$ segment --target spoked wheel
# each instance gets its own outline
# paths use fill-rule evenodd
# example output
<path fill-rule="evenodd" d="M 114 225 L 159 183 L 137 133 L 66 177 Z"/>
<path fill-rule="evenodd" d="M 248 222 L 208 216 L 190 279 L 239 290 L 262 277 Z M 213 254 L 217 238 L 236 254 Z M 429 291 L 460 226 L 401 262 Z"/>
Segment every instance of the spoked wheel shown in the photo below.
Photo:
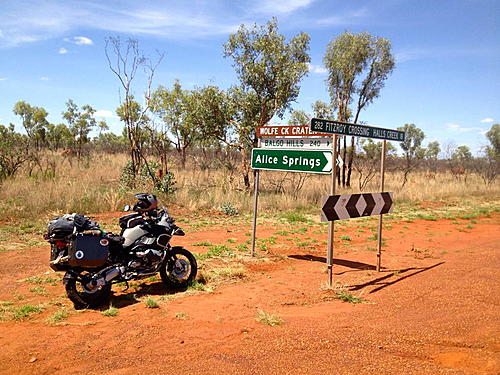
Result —
<path fill-rule="evenodd" d="M 85 281 L 88 274 L 81 274 L 79 279 L 72 277 L 65 277 L 64 280 L 66 292 L 69 299 L 73 302 L 76 309 L 95 308 L 107 302 L 111 291 L 111 284 L 95 287 L 89 287 Z"/>
<path fill-rule="evenodd" d="M 164 284 L 171 288 L 178 290 L 186 289 L 195 278 L 197 273 L 197 265 L 195 257 L 187 250 L 179 247 L 180 248 L 173 248 L 170 252 L 167 259 L 163 263 L 160 270 L 160 275 Z"/>

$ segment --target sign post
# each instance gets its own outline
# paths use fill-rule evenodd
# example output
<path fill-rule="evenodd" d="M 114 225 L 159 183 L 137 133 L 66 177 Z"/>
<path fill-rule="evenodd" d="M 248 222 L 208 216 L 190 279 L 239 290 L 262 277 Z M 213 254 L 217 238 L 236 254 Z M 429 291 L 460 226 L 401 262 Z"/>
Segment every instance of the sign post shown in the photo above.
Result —
<path fill-rule="evenodd" d="M 401 142 L 405 140 L 405 132 L 401 131 L 364 125 L 337 121 L 333 121 L 315 118 L 313 118 L 310 123 L 311 131 L 325 133 L 360 137 L 381 139 L 385 140 Z"/>
<path fill-rule="evenodd" d="M 328 283 L 329 287 L 332 287 L 333 279 L 333 265 L 334 243 L 334 221 L 329 221 L 328 230 L 328 245 L 327 256 L 328 278 Z M 333 169 L 331 177 L 331 195 L 335 195 L 336 189 L 336 181 L 337 167 L 337 163 L 334 163 Z M 338 136 L 334 134 L 332 146 L 333 150 L 334 160 L 337 160 L 337 142 Z"/>
<path fill-rule="evenodd" d="M 336 160 L 336 139 L 337 135 L 352 136 L 381 139 L 383 140 L 381 160 L 381 170 L 380 188 L 382 192 L 384 188 L 385 156 L 386 152 L 386 140 L 403 142 L 405 139 L 405 132 L 397 130 L 376 127 L 339 121 L 327 120 L 326 119 L 312 118 L 310 124 L 310 128 L 311 132 L 315 132 L 331 134 L 335 134 L 334 141 L 334 160 Z M 332 286 L 333 248 L 333 218 L 329 227 L 329 233 L 327 254 L 327 258 L 329 277 L 329 285 Z M 378 227 L 378 238 L 377 261 L 376 269 L 380 272 L 381 264 L 382 230 L 382 216 L 380 213 Z M 332 178 L 333 177 L 331 192 L 335 191 L 336 164 L 333 168 Z M 392 196 L 391 198 L 391 206 L 392 204 Z M 336 195 L 333 193 L 332 196 Z"/>
<path fill-rule="evenodd" d="M 323 174 L 329 174 L 332 170 L 332 151 L 328 150 L 302 150 L 280 149 L 264 149 L 254 148 L 252 151 L 252 169 L 259 169 L 283 171 L 316 173 Z"/>
<path fill-rule="evenodd" d="M 377 272 L 380 272 L 381 264 L 381 258 L 382 236 L 382 226 L 383 217 L 380 213 L 378 224 L 378 235 L 377 240 L 378 238 L 377 257 L 377 263 L 376 268 Z M 383 140 L 381 155 L 380 184 L 380 190 L 383 191 L 384 189 L 384 178 L 385 166 L 386 144 L 386 140 Z"/>
<path fill-rule="evenodd" d="M 251 252 L 252 256 L 255 256 L 256 234 L 256 227 L 258 203 L 259 180 L 259 170 L 257 169 L 255 170 L 254 171 L 254 195 L 253 210 L 254 214 L 253 216 L 252 237 L 252 248 Z"/>

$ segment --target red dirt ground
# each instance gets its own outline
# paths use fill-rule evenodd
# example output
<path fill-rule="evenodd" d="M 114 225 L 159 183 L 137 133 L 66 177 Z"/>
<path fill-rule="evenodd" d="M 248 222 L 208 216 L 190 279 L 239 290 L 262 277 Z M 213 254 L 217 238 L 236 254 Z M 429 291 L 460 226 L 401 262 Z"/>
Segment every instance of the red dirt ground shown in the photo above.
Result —
<path fill-rule="evenodd" d="M 355 305 L 335 299 L 335 292 L 324 287 L 327 277 L 324 271 L 325 245 L 319 244 L 300 249 L 284 236 L 278 236 L 277 244 L 270 247 L 273 253 L 284 255 L 284 259 L 248 265 L 245 279 L 218 287 L 213 293 L 181 296 L 161 303 L 161 309 L 147 309 L 144 303 L 132 300 L 121 304 L 117 317 L 105 317 L 96 310 L 72 314 L 66 321 L 67 325 L 50 325 L 46 320 L 56 307 L 21 322 L 9 320 L 0 322 L 0 374 L 266 374 L 500 374 L 500 295 L 499 214 L 489 218 L 478 218 L 476 224 L 467 229 L 448 220 L 394 223 L 391 229 L 383 230 L 386 241 L 381 273 L 374 271 L 375 252 L 366 250 L 366 237 L 355 235 L 360 227 L 352 226 L 343 230 L 353 238 L 346 246 L 337 233 L 334 273 L 334 282 L 368 302 Z M 14 301 L 17 293 L 30 298 L 15 304 L 46 302 L 65 293 L 61 283 L 45 286 L 49 296 L 33 296 L 23 278 L 44 274 L 48 269 L 48 247 L 0 253 L 0 301 Z M 226 226 L 213 231 L 201 230 L 191 233 L 177 242 L 197 252 L 201 249 L 189 245 L 202 241 L 223 244 L 228 237 L 244 242 L 248 228 Z M 282 325 L 271 327 L 255 321 L 259 309 L 276 314 L 285 321 Z M 308 228 L 307 236 L 326 241 L 326 234 L 312 232 L 325 227 Z M 282 226 L 259 231 L 259 237 L 264 238 L 274 235 Z M 150 288 L 153 297 L 166 292 L 157 283 Z"/>

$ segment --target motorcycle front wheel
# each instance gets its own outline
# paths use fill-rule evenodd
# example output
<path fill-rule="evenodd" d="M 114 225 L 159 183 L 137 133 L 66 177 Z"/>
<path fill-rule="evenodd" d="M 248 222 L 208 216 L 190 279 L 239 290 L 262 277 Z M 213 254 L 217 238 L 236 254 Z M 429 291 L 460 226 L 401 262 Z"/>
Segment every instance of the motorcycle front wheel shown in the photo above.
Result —
<path fill-rule="evenodd" d="M 111 285 L 108 284 L 90 289 L 86 286 L 82 279 L 78 280 L 72 277 L 66 278 L 65 276 L 64 282 L 67 296 L 73 303 L 76 309 L 96 308 L 108 301 L 111 290 Z"/>
<path fill-rule="evenodd" d="M 194 280 L 197 274 L 197 265 L 195 257 L 187 250 L 179 247 L 180 248 L 173 248 L 167 258 L 162 264 L 160 271 L 160 275 L 164 284 L 170 288 L 178 290 L 186 289 Z"/>

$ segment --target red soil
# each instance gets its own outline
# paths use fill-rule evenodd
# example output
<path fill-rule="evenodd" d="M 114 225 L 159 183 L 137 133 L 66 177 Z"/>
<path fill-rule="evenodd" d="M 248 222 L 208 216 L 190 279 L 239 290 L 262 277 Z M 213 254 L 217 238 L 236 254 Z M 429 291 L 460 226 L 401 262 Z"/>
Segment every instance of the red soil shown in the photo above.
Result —
<path fill-rule="evenodd" d="M 380 274 L 374 270 L 375 252 L 366 250 L 368 233 L 358 232 L 354 226 L 340 230 L 336 238 L 334 283 L 348 287 L 350 293 L 365 299 L 367 303 L 354 305 L 336 300 L 334 291 L 324 288 L 327 279 L 324 263 L 326 234 L 312 233 L 320 227 L 308 228 L 308 234 L 291 234 L 318 239 L 317 245 L 299 249 L 287 236 L 277 236 L 277 244 L 270 246 L 272 252 L 285 256 L 283 260 L 248 265 L 245 279 L 217 288 L 214 293 L 185 296 L 163 303 L 159 309 L 149 309 L 141 302 L 114 297 L 119 306 L 119 316 L 108 318 L 93 310 L 72 314 L 66 321 L 68 325 L 54 326 L 45 322 L 57 307 L 22 322 L 10 321 L 0 322 L 0 374 L 253 374 L 500 374 L 500 294 L 499 215 L 490 218 L 481 218 L 469 229 L 445 220 L 393 224 L 393 228 L 384 230 L 385 246 Z M 64 293 L 63 285 L 44 285 L 50 297 L 34 296 L 24 278 L 48 271 L 48 247 L 0 253 L 0 300 L 17 302 L 14 296 L 18 293 L 29 297 L 25 303 L 34 304 L 47 301 Z M 235 238 L 240 243 L 249 238 L 244 234 L 249 228 L 229 227 L 215 230 L 194 232 L 176 242 L 198 252 L 191 244 L 202 241 L 224 243 L 226 238 Z M 258 309 L 275 313 L 285 321 L 282 325 L 271 327 L 255 321 Z M 165 293 L 159 283 L 152 283 L 149 290 L 153 296 Z M 259 238 L 269 237 L 282 227 L 258 231 Z M 339 234 L 348 234 L 352 239 L 348 245 L 342 245 Z M 185 314 L 186 320 L 176 317 L 177 312 Z"/>

